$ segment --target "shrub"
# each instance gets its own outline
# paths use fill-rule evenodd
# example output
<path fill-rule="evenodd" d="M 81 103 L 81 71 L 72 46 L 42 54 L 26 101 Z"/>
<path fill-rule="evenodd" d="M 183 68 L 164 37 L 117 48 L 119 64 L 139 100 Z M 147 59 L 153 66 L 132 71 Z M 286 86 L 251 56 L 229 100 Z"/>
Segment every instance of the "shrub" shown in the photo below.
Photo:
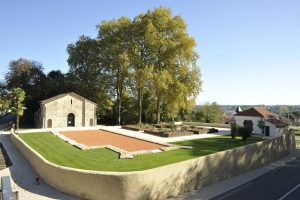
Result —
<path fill-rule="evenodd" d="M 246 141 L 249 136 L 250 138 L 251 133 L 248 128 L 244 127 L 239 127 L 238 130 L 239 133 L 241 134 L 243 142 L 244 141 Z"/>
<path fill-rule="evenodd" d="M 231 126 L 231 135 L 232 139 L 235 139 L 238 134 L 239 134 L 238 131 L 238 125 L 236 123 L 232 123 Z"/>
<path fill-rule="evenodd" d="M 218 129 L 212 128 L 210 129 L 209 129 L 208 133 L 218 133 Z"/>
<path fill-rule="evenodd" d="M 253 132 L 253 122 L 250 120 L 244 120 L 243 125 L 244 123 L 244 126 L 248 131 L 250 134 Z"/>

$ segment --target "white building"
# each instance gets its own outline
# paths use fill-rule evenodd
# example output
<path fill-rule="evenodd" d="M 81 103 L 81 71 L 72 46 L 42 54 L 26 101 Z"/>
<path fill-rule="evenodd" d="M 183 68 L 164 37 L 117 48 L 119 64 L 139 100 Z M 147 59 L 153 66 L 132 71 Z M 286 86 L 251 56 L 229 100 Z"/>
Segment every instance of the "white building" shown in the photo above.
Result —
<path fill-rule="evenodd" d="M 70 92 L 70 93 L 61 94 L 51 98 L 45 100 L 40 102 L 40 108 L 35 114 L 35 126 L 41 128 L 55 128 L 71 126 L 75 127 L 79 127 L 96 126 L 96 114 L 97 104 L 86 99 L 74 93 Z"/>
<path fill-rule="evenodd" d="M 244 126 L 244 122 L 245 120 L 249 120 L 253 122 L 253 134 L 257 134 L 262 135 L 274 137 L 279 136 L 283 133 L 284 129 L 288 126 L 288 124 L 282 121 L 278 114 L 273 113 L 263 108 L 261 108 L 253 107 L 249 109 L 241 112 L 239 112 L 234 116 L 235 120 L 235 123 L 239 126 Z M 264 125 L 263 129 L 259 129 L 258 125 L 260 121 L 264 121 Z"/>

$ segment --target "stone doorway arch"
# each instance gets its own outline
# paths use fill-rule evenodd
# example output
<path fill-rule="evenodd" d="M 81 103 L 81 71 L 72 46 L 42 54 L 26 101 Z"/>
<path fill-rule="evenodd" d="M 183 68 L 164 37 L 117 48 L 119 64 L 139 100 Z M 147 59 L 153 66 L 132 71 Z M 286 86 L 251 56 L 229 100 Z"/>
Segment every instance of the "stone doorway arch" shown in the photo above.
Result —
<path fill-rule="evenodd" d="M 69 126 L 74 127 L 75 125 L 75 115 L 73 113 L 69 113 L 67 117 L 67 126 Z"/>
<path fill-rule="evenodd" d="M 52 128 L 52 119 L 48 119 L 47 122 L 47 128 Z"/>

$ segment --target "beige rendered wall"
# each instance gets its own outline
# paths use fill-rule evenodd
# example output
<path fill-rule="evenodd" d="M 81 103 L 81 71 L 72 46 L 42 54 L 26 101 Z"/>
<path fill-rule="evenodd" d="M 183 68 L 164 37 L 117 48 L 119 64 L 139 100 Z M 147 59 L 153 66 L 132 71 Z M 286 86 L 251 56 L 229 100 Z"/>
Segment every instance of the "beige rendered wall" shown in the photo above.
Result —
<path fill-rule="evenodd" d="M 281 136 L 261 142 L 230 150 L 224 151 L 190 160 L 148 170 L 136 172 L 100 172 L 85 170 L 81 170 L 59 166 L 51 163 L 44 159 L 14 134 L 11 135 L 12 140 L 40 175 L 47 183 L 61 191 L 75 195 L 83 198 L 92 199 L 109 199 L 113 200 L 126 199 L 130 200 L 141 199 L 165 199 L 203 186 L 209 184 L 237 175 L 246 171 L 260 167 L 278 159 L 292 152 L 295 148 L 295 137 L 293 133 L 288 133 Z"/>
<path fill-rule="evenodd" d="M 66 127 L 67 125 L 67 117 L 69 113 L 73 113 L 75 116 L 75 127 L 81 127 L 83 118 L 82 120 L 83 115 L 82 111 L 83 107 L 83 100 L 74 97 L 70 95 L 68 95 L 61 98 L 55 100 L 51 102 L 45 104 L 46 112 L 45 120 L 46 122 L 46 127 L 47 125 L 47 121 L 48 119 L 52 119 L 52 126 L 53 128 L 62 127 Z M 71 105 L 71 101 L 72 99 L 72 103 Z"/>
<path fill-rule="evenodd" d="M 90 102 L 85 100 L 85 125 L 86 127 L 90 126 L 90 119 L 94 120 L 93 121 L 92 127 L 93 126 L 95 126 L 95 119 L 96 121 L 95 112 L 96 106 Z"/>

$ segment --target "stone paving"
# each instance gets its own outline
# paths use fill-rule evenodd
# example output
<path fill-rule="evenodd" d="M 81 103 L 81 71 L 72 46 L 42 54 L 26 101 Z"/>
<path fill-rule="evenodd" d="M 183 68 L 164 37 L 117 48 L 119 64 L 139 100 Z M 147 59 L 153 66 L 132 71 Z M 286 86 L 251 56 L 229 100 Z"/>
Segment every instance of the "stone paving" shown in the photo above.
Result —
<path fill-rule="evenodd" d="M 98 125 L 100 126 L 96 126 L 100 129 L 126 135 L 129 136 L 147 140 L 149 141 L 166 143 L 170 142 L 174 142 L 179 141 L 197 139 L 204 138 L 213 137 L 221 135 L 225 135 L 230 134 L 230 130 L 225 128 L 217 128 L 219 129 L 219 133 L 215 134 L 196 134 L 188 136 L 182 136 L 169 138 L 165 138 L 148 134 L 141 132 L 122 129 L 121 126 L 102 126 Z"/>
<path fill-rule="evenodd" d="M 42 180 L 40 185 L 35 185 L 35 178 L 37 174 L 30 164 L 26 159 L 10 140 L 9 134 L 1 134 L 0 139 L 5 149 L 13 164 L 11 167 L 4 169 L 0 171 L 0 176 L 11 176 L 11 181 L 13 192 L 18 191 L 19 200 L 48 200 L 52 199 L 69 200 L 79 200 L 79 198 L 74 197 L 61 192 L 53 188 L 47 184 Z"/>

